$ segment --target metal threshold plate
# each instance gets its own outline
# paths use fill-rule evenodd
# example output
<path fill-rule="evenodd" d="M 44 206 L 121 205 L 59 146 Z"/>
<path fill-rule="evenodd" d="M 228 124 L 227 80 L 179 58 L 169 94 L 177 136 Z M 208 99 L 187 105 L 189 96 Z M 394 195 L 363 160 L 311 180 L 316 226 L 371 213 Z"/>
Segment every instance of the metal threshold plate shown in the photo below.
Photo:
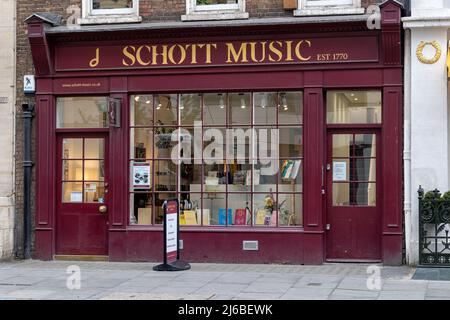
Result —
<path fill-rule="evenodd" d="M 55 255 L 53 260 L 62 261 L 109 261 L 109 256 L 95 255 Z"/>

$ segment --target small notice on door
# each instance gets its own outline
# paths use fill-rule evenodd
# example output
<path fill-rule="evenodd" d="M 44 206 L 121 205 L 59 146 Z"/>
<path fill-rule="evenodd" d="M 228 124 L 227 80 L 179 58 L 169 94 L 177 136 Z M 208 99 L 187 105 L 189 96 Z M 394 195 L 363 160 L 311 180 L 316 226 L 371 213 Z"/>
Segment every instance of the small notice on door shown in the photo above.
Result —
<path fill-rule="evenodd" d="M 341 181 L 347 181 L 347 163 L 345 162 L 339 162 L 335 161 L 337 162 L 333 162 L 333 180 L 334 182 Z"/>

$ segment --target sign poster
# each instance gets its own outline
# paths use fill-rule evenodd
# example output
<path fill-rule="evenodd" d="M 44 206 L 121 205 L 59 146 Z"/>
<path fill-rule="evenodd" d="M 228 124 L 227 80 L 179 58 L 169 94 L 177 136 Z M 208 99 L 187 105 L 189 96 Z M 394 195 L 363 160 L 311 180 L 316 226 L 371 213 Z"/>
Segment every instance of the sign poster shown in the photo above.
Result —
<path fill-rule="evenodd" d="M 334 182 L 343 181 L 347 181 L 347 163 L 345 162 L 339 162 L 335 161 L 337 162 L 333 162 L 333 180 Z"/>
<path fill-rule="evenodd" d="M 36 89 L 35 75 L 25 75 L 24 78 L 24 84 L 23 82 L 24 90 L 23 88 L 25 94 L 35 93 Z"/>
<path fill-rule="evenodd" d="M 134 188 L 139 189 L 150 189 L 151 169 L 150 164 L 148 163 L 135 163 L 134 162 L 132 175 L 133 183 Z"/>
<path fill-rule="evenodd" d="M 166 220 L 166 263 L 170 263 L 176 261 L 178 257 L 178 225 L 179 221 L 178 216 L 178 205 L 177 201 L 167 201 L 166 208 L 166 212 L 165 216 Z"/>

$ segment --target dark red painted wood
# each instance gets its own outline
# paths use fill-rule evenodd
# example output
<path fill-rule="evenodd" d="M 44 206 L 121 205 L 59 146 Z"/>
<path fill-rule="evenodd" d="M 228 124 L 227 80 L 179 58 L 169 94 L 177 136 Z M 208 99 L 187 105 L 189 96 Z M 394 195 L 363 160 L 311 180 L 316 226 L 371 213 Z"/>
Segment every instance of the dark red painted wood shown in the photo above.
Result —
<path fill-rule="evenodd" d="M 36 169 L 36 228 L 34 257 L 39 259 L 46 260 L 52 259 L 54 250 L 54 229 L 55 195 L 55 168 L 56 162 L 54 150 L 56 143 L 56 138 L 54 134 L 55 122 L 54 101 L 54 97 L 49 95 L 37 95 L 36 100 L 36 141 L 37 145 L 36 152 L 37 160 L 35 165 Z"/>
<path fill-rule="evenodd" d="M 108 218 L 109 212 L 103 215 L 99 211 L 99 207 L 103 205 L 109 207 L 111 203 L 110 196 L 107 192 L 104 197 L 104 203 L 63 203 L 62 198 L 62 152 L 63 148 L 62 144 L 64 138 L 99 138 L 104 139 L 105 168 L 104 166 L 105 190 L 109 188 L 109 165 L 108 136 L 103 134 L 74 133 L 69 134 L 62 134 L 58 136 L 57 143 L 57 181 L 56 230 L 56 254 L 83 255 L 108 255 Z"/>
<path fill-rule="evenodd" d="M 331 229 L 326 231 L 327 237 L 326 259 L 330 260 L 339 260 L 343 261 L 348 260 L 381 260 L 381 211 L 382 206 L 381 177 L 380 155 L 382 147 L 380 140 L 379 130 L 367 129 L 358 129 L 332 129 L 327 131 L 327 141 L 328 145 L 327 160 L 327 165 L 331 166 L 327 173 L 327 224 L 330 224 Z M 376 148 L 377 152 L 376 159 L 376 206 L 372 207 L 366 206 L 333 206 L 333 161 L 332 156 L 333 140 L 332 138 L 333 134 L 376 134 Z"/>

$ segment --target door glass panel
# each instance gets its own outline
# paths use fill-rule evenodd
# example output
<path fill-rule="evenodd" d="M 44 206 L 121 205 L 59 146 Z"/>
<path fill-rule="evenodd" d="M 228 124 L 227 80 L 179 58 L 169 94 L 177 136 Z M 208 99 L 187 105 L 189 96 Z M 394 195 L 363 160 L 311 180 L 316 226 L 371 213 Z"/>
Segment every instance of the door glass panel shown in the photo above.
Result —
<path fill-rule="evenodd" d="M 63 180 L 76 181 L 82 181 L 83 179 L 83 162 L 80 160 L 64 160 L 63 163 Z"/>
<path fill-rule="evenodd" d="M 354 156 L 371 157 L 376 157 L 376 135 L 374 134 L 356 134 L 355 136 L 354 147 Z"/>
<path fill-rule="evenodd" d="M 63 139 L 63 159 L 81 159 L 83 156 L 83 139 Z"/>
<path fill-rule="evenodd" d="M 329 91 L 327 94 L 327 124 L 351 124 L 355 123 L 364 124 L 380 124 L 382 119 L 381 114 L 382 96 L 380 91 Z"/>
<path fill-rule="evenodd" d="M 104 140 L 102 139 L 85 139 L 85 159 L 103 159 L 104 157 Z"/>
<path fill-rule="evenodd" d="M 332 161 L 331 165 L 333 186 L 332 190 L 333 194 L 332 197 L 334 206 L 376 206 L 376 177 L 377 173 L 376 146 L 376 134 L 334 134 L 332 137 Z"/>
<path fill-rule="evenodd" d="M 352 183 L 350 188 L 351 198 L 351 204 L 358 206 L 376 206 L 376 183 Z"/>
<path fill-rule="evenodd" d="M 95 181 L 103 181 L 104 179 L 104 161 L 92 160 L 87 160 L 86 162 L 85 160 L 84 176 L 84 180 Z"/>
<path fill-rule="evenodd" d="M 332 189 L 333 195 L 333 206 L 349 206 L 350 204 L 350 183 L 333 183 L 333 191 Z"/>
<path fill-rule="evenodd" d="M 100 182 L 85 182 L 84 185 L 84 202 L 91 203 L 102 203 L 104 202 L 104 198 L 105 190 L 104 183 Z"/>
<path fill-rule="evenodd" d="M 82 182 L 63 182 L 62 186 L 63 202 L 66 203 L 79 203 L 83 202 L 83 186 Z"/>
<path fill-rule="evenodd" d="M 332 150 L 332 156 L 335 157 L 349 157 L 351 152 L 351 142 L 353 138 L 353 135 L 347 134 L 334 134 L 333 137 L 332 141 L 333 145 Z"/>

